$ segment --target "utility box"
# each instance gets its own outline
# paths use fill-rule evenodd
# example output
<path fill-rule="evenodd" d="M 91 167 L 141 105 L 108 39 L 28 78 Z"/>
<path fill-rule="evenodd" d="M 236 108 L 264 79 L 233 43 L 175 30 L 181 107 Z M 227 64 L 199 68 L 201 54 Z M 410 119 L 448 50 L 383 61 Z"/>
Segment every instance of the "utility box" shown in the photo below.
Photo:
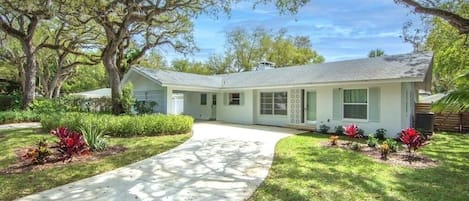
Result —
<path fill-rule="evenodd" d="M 434 113 L 430 112 L 418 112 L 420 113 L 416 113 L 415 122 L 415 129 L 419 130 L 419 131 L 423 132 L 424 135 L 432 135 L 434 131 Z"/>

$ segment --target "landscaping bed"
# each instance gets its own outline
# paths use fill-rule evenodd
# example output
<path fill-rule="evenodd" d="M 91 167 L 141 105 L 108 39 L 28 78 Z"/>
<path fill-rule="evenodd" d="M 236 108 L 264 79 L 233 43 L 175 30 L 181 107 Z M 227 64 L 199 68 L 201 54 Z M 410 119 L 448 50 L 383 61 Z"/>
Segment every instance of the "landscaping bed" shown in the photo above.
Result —
<path fill-rule="evenodd" d="M 403 200 L 441 200 L 464 201 L 469 199 L 469 192 L 467 188 L 469 184 L 469 153 L 466 149 L 469 145 L 469 135 L 446 133 L 438 133 L 433 136 L 430 143 L 417 151 L 422 156 L 439 161 L 436 167 L 416 168 L 398 165 L 391 165 L 385 162 L 380 162 L 365 155 L 348 149 L 323 147 L 323 145 L 328 143 L 330 135 L 307 133 L 282 139 L 277 145 L 273 163 L 268 176 L 249 200 L 294 200 L 298 201 L 305 200 Z M 363 144 L 364 140 L 352 139 Z"/>
<path fill-rule="evenodd" d="M 0 131 L 0 168 L 0 200 L 11 200 L 89 177 L 124 166 L 153 156 L 173 148 L 189 139 L 190 134 L 179 134 L 163 136 L 141 137 L 128 137 L 124 138 L 114 137 L 106 137 L 108 148 L 100 152 L 93 152 L 86 154 L 74 156 L 71 160 L 49 161 L 43 164 L 37 164 L 26 166 L 21 166 L 25 163 L 20 162 L 18 158 L 17 153 L 36 144 L 40 140 L 45 139 L 51 143 L 57 140 L 55 136 L 38 129 L 23 129 L 17 130 Z"/>

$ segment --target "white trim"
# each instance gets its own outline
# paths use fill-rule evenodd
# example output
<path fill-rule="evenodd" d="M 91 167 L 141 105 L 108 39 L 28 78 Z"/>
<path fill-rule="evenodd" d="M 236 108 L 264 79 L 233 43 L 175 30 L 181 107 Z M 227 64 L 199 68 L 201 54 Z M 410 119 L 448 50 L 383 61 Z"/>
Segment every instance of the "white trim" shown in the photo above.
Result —
<path fill-rule="evenodd" d="M 316 101 L 315 99 L 316 107 L 316 120 L 312 121 L 308 121 L 308 116 L 307 118 L 308 112 L 308 108 L 304 109 L 305 108 L 301 108 L 303 111 L 303 121 L 307 124 L 316 124 L 318 120 L 317 113 L 317 103 L 318 99 L 317 95 L 317 91 L 313 89 L 304 89 L 304 95 L 303 93 L 304 99 L 304 104 L 307 104 L 308 99 L 307 94 L 309 92 L 315 92 L 316 94 Z"/>
<path fill-rule="evenodd" d="M 259 115 L 263 116 L 267 116 L 286 117 L 288 116 L 289 109 L 288 108 L 288 91 L 260 91 L 259 94 L 259 109 L 258 111 Z M 286 98 L 286 103 L 285 101 L 286 106 L 285 110 L 285 114 L 275 114 L 275 93 L 285 93 L 286 95 L 285 100 Z M 263 93 L 271 93 L 272 95 L 272 114 L 261 114 L 262 106 L 262 98 L 261 94 Z"/>
<path fill-rule="evenodd" d="M 342 98 L 341 102 L 342 110 L 342 120 L 355 121 L 368 122 L 369 120 L 369 88 L 367 87 L 359 87 L 355 88 L 351 87 L 352 88 L 342 88 Z M 367 118 L 365 119 L 359 119 L 349 118 L 345 118 L 345 107 L 344 107 L 346 103 L 344 103 L 344 101 L 345 93 L 344 95 L 345 90 L 359 90 L 361 89 L 366 89 L 367 95 L 367 100 L 366 104 L 367 112 Z M 362 103 L 347 103 L 347 105 L 365 105 Z"/>

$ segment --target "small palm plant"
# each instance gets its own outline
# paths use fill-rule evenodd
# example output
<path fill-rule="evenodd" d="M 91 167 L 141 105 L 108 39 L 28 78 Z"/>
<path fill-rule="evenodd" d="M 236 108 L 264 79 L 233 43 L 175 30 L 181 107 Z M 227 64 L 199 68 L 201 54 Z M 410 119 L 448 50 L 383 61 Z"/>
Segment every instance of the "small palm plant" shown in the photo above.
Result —
<path fill-rule="evenodd" d="M 82 132 L 84 139 L 86 143 L 90 148 L 91 151 L 96 152 L 102 151 L 107 147 L 107 143 L 103 136 L 104 136 L 104 134 L 103 130 L 102 130 L 97 127 L 93 127 L 90 123 L 87 127 L 81 127 L 80 130 Z"/>

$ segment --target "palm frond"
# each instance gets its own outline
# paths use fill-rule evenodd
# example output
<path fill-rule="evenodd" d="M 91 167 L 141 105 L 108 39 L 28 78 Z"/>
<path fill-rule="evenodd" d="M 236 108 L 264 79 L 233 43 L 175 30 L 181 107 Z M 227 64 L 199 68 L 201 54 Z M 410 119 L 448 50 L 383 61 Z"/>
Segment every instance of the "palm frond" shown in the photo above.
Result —
<path fill-rule="evenodd" d="M 469 111 L 469 88 L 463 88 L 452 91 L 445 96 L 434 104 L 433 103 L 432 109 L 433 111 L 438 112 L 446 111 L 451 112 L 456 112 Z M 465 76 L 469 75 L 467 72 Z"/>

